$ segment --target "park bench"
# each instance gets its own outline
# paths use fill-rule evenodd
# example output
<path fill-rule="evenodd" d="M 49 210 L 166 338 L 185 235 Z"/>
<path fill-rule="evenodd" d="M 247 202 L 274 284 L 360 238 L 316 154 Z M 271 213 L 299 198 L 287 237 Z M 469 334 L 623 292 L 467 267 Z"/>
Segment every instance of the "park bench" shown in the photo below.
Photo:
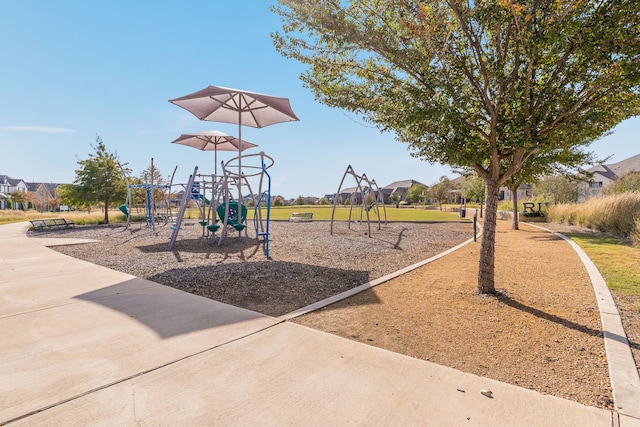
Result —
<path fill-rule="evenodd" d="M 56 218 L 52 219 L 48 219 L 30 220 L 31 225 L 35 231 L 41 231 L 45 229 L 56 227 L 64 227 L 66 228 L 75 227 L 75 223 L 71 221 L 67 221 L 66 219 L 62 218 Z"/>
<path fill-rule="evenodd" d="M 290 221 L 288 222 L 308 222 L 312 221 L 313 215 L 313 213 L 309 212 L 301 213 L 297 212 L 293 212 L 290 216 L 288 220 Z"/>

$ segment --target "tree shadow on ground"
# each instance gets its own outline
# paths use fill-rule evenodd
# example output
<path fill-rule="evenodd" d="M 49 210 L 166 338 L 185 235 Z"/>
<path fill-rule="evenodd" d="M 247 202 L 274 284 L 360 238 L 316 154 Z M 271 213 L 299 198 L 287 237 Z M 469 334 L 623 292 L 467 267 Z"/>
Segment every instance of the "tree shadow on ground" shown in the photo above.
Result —
<path fill-rule="evenodd" d="M 242 260 L 247 260 L 259 256 L 265 257 L 264 241 L 253 238 L 243 236 L 241 237 L 235 237 L 225 238 L 222 244 L 218 245 L 216 240 L 211 238 L 183 239 L 175 242 L 173 249 L 169 250 L 168 243 L 163 243 L 138 246 L 138 248 L 141 252 L 150 254 L 155 253 L 165 253 L 169 251 L 180 261 L 180 252 L 204 254 L 208 256 L 215 254 L 222 257 L 222 261 L 231 257 L 231 255 Z"/>
<path fill-rule="evenodd" d="M 150 276 L 150 280 L 194 294 L 232 305 L 272 316 L 280 316 L 353 288 L 369 281 L 369 271 L 348 270 L 317 266 L 299 263 L 264 260 L 266 261 L 249 263 L 237 262 L 194 268 L 172 269 Z"/>
<path fill-rule="evenodd" d="M 574 322 L 549 313 L 544 312 L 535 308 L 523 304 L 513 299 L 502 293 L 496 293 L 497 299 L 506 305 L 521 311 L 523 311 L 533 315 L 541 319 L 546 320 L 591 336 L 604 337 L 604 332 L 600 329 L 594 329 Z M 640 344 L 628 341 L 627 337 L 624 337 L 613 333 L 607 332 L 608 337 L 636 349 L 640 349 Z"/>

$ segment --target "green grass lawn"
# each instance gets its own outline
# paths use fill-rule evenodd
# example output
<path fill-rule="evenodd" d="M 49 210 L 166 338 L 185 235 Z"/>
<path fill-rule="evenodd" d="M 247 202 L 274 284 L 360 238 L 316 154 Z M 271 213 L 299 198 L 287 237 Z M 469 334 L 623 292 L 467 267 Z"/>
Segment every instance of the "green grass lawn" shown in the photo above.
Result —
<path fill-rule="evenodd" d="M 407 208 L 398 208 L 385 206 L 387 221 L 407 221 L 411 222 L 424 221 L 436 221 L 441 222 L 460 221 L 459 213 L 446 212 L 442 212 L 438 210 L 430 210 Z M 332 210 L 332 206 L 317 206 L 306 205 L 302 206 L 271 207 L 271 220 L 288 220 L 289 216 L 294 212 L 307 212 L 313 213 L 313 220 L 331 220 Z M 336 207 L 334 220 L 349 220 L 349 207 Z M 352 211 L 352 220 L 359 219 L 362 210 L 355 207 Z M 378 217 L 373 209 L 369 211 L 370 220 L 377 221 Z M 384 211 L 379 207 L 380 219 L 384 221 Z M 253 209 L 249 209 L 248 217 L 253 218 Z M 366 221 L 366 213 L 362 212 L 362 218 Z M 263 209 L 263 216 L 264 216 L 266 209 Z"/>
<path fill-rule="evenodd" d="M 567 233 L 566 235 L 578 244 L 592 260 L 606 281 L 608 286 L 611 290 L 630 295 L 640 295 L 640 248 L 634 247 L 629 243 L 620 239 L 587 234 L 575 234 Z"/>
<path fill-rule="evenodd" d="M 89 214 L 85 211 L 61 212 L 45 212 L 41 213 L 34 210 L 26 211 L 0 211 L 0 224 L 24 221 L 35 219 L 63 217 L 73 221 L 77 224 L 99 224 L 103 219 L 104 213 L 98 209 Z M 473 212 L 467 209 L 467 218 L 461 219 L 457 212 L 448 212 L 436 210 L 427 210 L 419 208 L 397 208 L 393 206 L 385 206 L 387 221 L 401 221 L 416 222 L 420 221 L 433 222 L 472 221 Z M 301 206 L 271 207 L 271 220 L 287 220 L 293 212 L 312 212 L 314 220 L 331 220 L 332 206 L 322 206 L 305 205 Z M 334 220 L 345 221 L 349 218 L 349 207 L 336 207 Z M 109 212 L 110 223 L 117 223 L 126 221 L 126 216 L 116 209 Z M 196 208 L 190 208 L 185 211 L 184 219 L 199 219 L 200 211 Z M 351 220 L 359 219 L 361 209 L 353 208 Z M 134 212 L 133 221 L 144 221 L 144 215 Z M 371 221 L 379 220 L 374 209 L 369 211 Z M 248 207 L 248 219 L 253 219 L 254 209 Z M 381 220 L 384 220 L 384 212 L 381 206 L 379 209 Z M 366 213 L 362 212 L 362 217 L 366 221 Z M 263 208 L 263 218 L 267 209 Z M 172 214 L 177 214 L 177 208 Z"/>

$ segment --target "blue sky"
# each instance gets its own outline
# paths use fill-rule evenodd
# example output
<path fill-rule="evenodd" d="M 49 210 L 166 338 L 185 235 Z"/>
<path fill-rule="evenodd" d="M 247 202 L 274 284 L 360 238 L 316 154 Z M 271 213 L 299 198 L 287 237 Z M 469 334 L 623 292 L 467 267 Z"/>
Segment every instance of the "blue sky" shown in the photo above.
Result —
<path fill-rule="evenodd" d="M 87 159 L 99 134 L 109 151 L 116 152 L 123 163 L 127 163 L 137 177 L 152 161 L 166 177 L 178 166 L 175 182 L 184 182 L 197 164 L 203 173 L 213 173 L 213 154 L 170 143 L 182 133 L 216 129 L 237 137 L 237 125 L 201 121 L 168 101 L 211 85 L 224 86 L 288 98 L 300 121 L 273 125 L 261 129 L 243 128 L 241 137 L 260 146 L 246 154 L 262 151 L 274 158 L 272 192 L 290 198 L 300 195 L 319 196 L 335 192 L 348 165 L 383 186 L 397 180 L 414 179 L 429 185 L 445 174 L 453 177 L 449 167 L 427 163 L 410 157 L 407 146 L 365 124 L 359 117 L 320 105 L 298 80 L 303 68 L 299 63 L 281 57 L 275 50 L 268 34 L 281 28 L 279 18 L 268 10 L 273 1 L 141 1 L 1 0 L 0 5 L 0 148 L 0 173 L 27 181 L 69 183 L 74 180 L 78 159 Z M 623 122 L 614 133 L 590 146 L 600 157 L 611 156 L 610 163 L 638 154 L 639 118 Z M 219 153 L 219 161 L 231 158 L 229 153 Z M 350 177 L 344 185 L 354 185 Z"/>

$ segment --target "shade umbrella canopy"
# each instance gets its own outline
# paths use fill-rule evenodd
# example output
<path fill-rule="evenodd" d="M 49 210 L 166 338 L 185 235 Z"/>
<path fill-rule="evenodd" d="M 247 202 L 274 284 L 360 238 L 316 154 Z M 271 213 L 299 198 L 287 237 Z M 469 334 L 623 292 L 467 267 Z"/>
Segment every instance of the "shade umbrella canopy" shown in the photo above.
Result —
<path fill-rule="evenodd" d="M 239 146 L 242 147 L 242 125 L 259 128 L 274 124 L 299 120 L 292 110 L 288 99 L 274 96 L 218 86 L 209 86 L 199 91 L 168 101 L 192 113 L 200 120 L 219 122 L 238 125 L 238 138 L 240 142 Z M 242 156 L 238 155 L 238 202 L 242 204 L 241 180 L 242 176 Z"/>
<path fill-rule="evenodd" d="M 292 110 L 288 99 L 279 97 L 217 86 L 209 86 L 199 91 L 179 98 L 168 101 L 187 110 L 201 120 L 235 124 L 259 128 L 278 123 L 299 120 Z"/>
<path fill-rule="evenodd" d="M 247 149 L 257 147 L 257 145 L 247 141 L 241 141 L 235 137 L 216 130 L 179 135 L 181 136 L 171 142 L 174 143 L 191 147 L 204 151 L 214 151 L 215 155 L 214 165 L 215 164 L 214 172 L 217 176 L 217 151 L 234 151 L 239 153 Z"/>
<path fill-rule="evenodd" d="M 213 130 L 180 135 L 176 140 L 171 142 L 174 143 L 191 147 L 204 151 L 240 151 L 239 139 L 235 137 L 219 131 Z M 241 145 L 242 151 L 251 148 L 257 147 L 257 145 L 244 140 Z"/>

